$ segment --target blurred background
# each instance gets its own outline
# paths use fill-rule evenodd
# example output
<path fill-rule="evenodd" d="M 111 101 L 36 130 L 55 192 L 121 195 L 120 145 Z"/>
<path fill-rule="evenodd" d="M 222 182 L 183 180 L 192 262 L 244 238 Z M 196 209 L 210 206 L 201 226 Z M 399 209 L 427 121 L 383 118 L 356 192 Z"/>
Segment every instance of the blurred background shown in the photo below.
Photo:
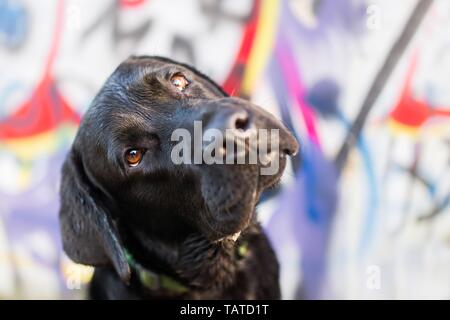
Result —
<path fill-rule="evenodd" d="M 132 54 L 164 55 L 193 65 L 219 83 L 232 95 L 248 98 L 277 115 L 294 131 L 302 146 L 302 155 L 293 160 L 279 189 L 265 195 L 258 206 L 261 221 L 268 233 L 280 261 L 283 299 L 395 299 L 450 298 L 450 0 L 283 0 L 120 0 L 115 1 L 65 0 L 0 0 L 0 298 L 82 298 L 93 270 L 71 262 L 62 252 L 57 218 L 60 169 L 82 116 L 106 78 L 120 62 Z"/>

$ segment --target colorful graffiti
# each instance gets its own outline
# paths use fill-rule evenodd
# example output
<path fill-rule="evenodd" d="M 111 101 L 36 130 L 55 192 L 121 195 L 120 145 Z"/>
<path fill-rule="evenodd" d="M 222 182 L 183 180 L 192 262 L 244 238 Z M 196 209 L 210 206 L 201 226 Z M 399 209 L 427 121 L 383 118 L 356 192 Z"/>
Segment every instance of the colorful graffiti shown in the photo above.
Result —
<path fill-rule="evenodd" d="M 302 153 L 292 160 L 281 187 L 264 194 L 257 210 L 280 260 L 282 292 L 284 298 L 450 298 L 450 247 L 448 243 L 450 220 L 450 53 L 450 4 L 444 0 L 410 0 L 399 2 L 383 0 L 245 0 L 198 0 L 125 0 L 92 2 L 87 0 L 0 0 L 0 298 L 81 298 L 91 270 L 74 264 L 62 253 L 57 220 L 59 171 L 83 113 L 109 73 L 130 54 L 150 54 L 165 55 L 194 65 L 220 83 L 229 94 L 251 99 L 276 114 L 296 135 L 302 146 Z"/>

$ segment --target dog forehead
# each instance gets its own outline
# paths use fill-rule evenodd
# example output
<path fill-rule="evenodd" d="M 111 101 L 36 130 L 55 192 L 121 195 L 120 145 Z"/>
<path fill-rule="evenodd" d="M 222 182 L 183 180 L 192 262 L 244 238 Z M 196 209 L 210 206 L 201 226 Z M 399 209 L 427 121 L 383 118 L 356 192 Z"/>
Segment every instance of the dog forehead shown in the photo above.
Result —
<path fill-rule="evenodd" d="M 178 71 L 185 72 L 189 74 L 191 78 L 201 83 L 210 91 L 219 96 L 223 97 L 228 95 L 217 83 L 207 76 L 188 64 L 178 62 L 165 57 L 155 56 L 131 56 L 121 64 L 116 72 L 118 71 L 122 71 L 129 75 L 134 74 L 136 78 L 141 78 L 144 76 L 151 76 L 152 74 L 163 73 L 175 73 Z"/>
<path fill-rule="evenodd" d="M 119 80 L 140 78 L 159 72 L 168 68 L 175 67 L 175 65 L 164 63 L 160 61 L 154 59 L 148 58 L 139 58 L 131 57 L 121 63 L 113 73 L 113 78 L 119 77 Z"/>
<path fill-rule="evenodd" d="M 136 73 L 140 75 L 150 75 L 154 73 L 168 72 L 173 71 L 179 71 L 192 72 L 193 70 L 187 66 L 177 62 L 164 58 L 155 57 L 149 56 L 131 56 L 120 65 L 119 70 L 122 71 Z"/>

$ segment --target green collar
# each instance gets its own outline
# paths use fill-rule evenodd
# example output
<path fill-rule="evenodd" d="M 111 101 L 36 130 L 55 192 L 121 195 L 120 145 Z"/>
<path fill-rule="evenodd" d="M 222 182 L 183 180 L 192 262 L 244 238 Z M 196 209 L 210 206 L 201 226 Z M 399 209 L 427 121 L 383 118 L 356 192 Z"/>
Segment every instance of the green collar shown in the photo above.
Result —
<path fill-rule="evenodd" d="M 129 264 L 137 273 L 140 281 L 142 285 L 151 290 L 155 290 L 164 289 L 172 292 L 181 294 L 187 292 L 188 288 L 176 280 L 166 275 L 160 275 L 151 271 L 147 269 L 137 262 L 129 252 L 125 249 L 127 260 Z"/>
<path fill-rule="evenodd" d="M 134 269 L 137 273 L 140 281 L 142 285 L 148 289 L 153 290 L 165 289 L 165 290 L 180 294 L 185 293 L 190 289 L 176 280 L 166 275 L 162 274 L 158 274 L 147 269 L 135 260 L 129 251 L 125 249 L 125 253 L 130 267 Z M 248 243 L 244 241 L 241 245 L 236 248 L 236 255 L 239 260 L 246 256 L 248 252 Z"/>

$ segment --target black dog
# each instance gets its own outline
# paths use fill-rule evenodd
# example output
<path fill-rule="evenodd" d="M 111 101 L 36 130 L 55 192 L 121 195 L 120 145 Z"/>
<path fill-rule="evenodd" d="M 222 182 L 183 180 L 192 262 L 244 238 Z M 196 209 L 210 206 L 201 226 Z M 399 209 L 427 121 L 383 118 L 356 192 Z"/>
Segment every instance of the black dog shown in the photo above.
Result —
<path fill-rule="evenodd" d="M 285 127 L 269 113 L 245 100 L 230 97 L 213 81 L 191 67 L 165 58 L 144 56 L 130 58 L 120 65 L 107 81 L 84 116 L 71 150 L 64 164 L 62 172 L 60 221 L 64 250 L 75 262 L 96 266 L 90 289 L 90 297 L 96 299 L 158 298 L 187 298 L 275 299 L 280 297 L 277 260 L 271 247 L 255 218 L 255 206 L 262 191 L 278 182 L 286 164 L 286 155 L 297 153 L 298 143 Z M 172 132 L 179 127 L 193 133 L 194 121 L 201 121 L 206 128 L 228 129 L 237 134 L 254 128 L 279 129 L 279 150 L 270 150 L 281 165 L 274 175 L 260 175 L 261 164 L 174 164 L 171 158 L 171 152 L 175 144 L 171 138 Z"/>

